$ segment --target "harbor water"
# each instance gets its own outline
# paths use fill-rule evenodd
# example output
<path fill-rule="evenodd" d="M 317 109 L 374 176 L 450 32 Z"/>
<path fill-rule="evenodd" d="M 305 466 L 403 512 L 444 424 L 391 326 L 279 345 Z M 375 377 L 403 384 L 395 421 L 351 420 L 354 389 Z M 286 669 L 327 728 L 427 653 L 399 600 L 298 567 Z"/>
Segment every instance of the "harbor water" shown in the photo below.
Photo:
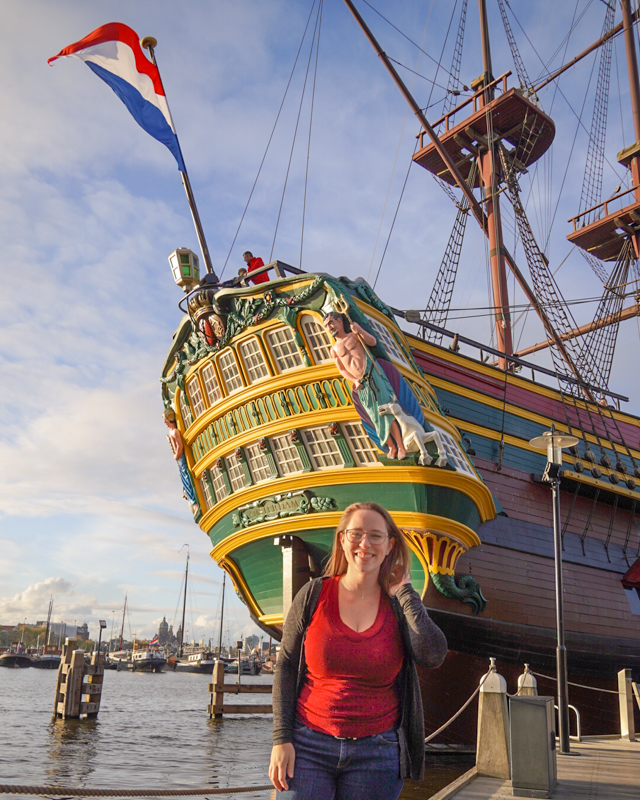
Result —
<path fill-rule="evenodd" d="M 52 709 L 56 672 L 28 669 L 0 669 L 0 784 L 104 788 L 163 789 L 172 790 L 205 787 L 264 785 L 268 783 L 267 770 L 271 746 L 272 717 L 268 715 L 230 715 L 221 720 L 210 720 L 205 709 L 210 697 L 207 691 L 210 676 L 197 674 L 105 672 L 101 712 L 96 720 L 52 720 Z M 426 782 L 417 784 L 407 781 L 402 795 L 404 799 L 425 800 L 470 767 L 469 761 L 453 755 L 453 763 L 428 764 Z M 264 694 L 246 694 L 239 696 L 227 696 L 224 702 L 248 704 L 270 702 Z M 259 791 L 236 796 L 265 800 L 276 795 L 273 791 Z M 241 677 L 245 683 L 271 683 L 272 676 Z M 227 676 L 227 682 L 237 682 L 237 676 Z"/>

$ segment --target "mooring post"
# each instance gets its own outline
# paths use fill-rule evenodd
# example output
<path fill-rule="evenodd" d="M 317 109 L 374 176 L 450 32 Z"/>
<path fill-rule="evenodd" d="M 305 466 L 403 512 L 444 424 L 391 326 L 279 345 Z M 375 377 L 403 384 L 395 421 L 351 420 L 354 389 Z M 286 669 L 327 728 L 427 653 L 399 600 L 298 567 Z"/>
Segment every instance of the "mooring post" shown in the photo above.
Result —
<path fill-rule="evenodd" d="M 634 700 L 632 672 L 631 669 L 623 669 L 618 672 L 618 682 L 619 702 L 620 716 L 621 738 L 631 741 L 635 741 L 634 709 L 633 704 Z"/>
<path fill-rule="evenodd" d="M 211 702 L 207 709 L 210 718 L 214 718 L 218 719 L 222 718 L 223 714 L 224 680 L 224 662 L 217 660 L 214 664 L 212 674 L 212 682 L 209 687 L 211 695 Z"/>
<path fill-rule="evenodd" d="M 525 663 L 523 674 L 518 677 L 518 696 L 538 696 L 537 683 L 536 678 L 530 670 L 529 665 Z"/>
<path fill-rule="evenodd" d="M 490 669 L 481 686 L 479 696 L 476 765 L 479 775 L 504 779 L 510 779 L 509 726 L 507 703 L 507 688 L 505 678 L 498 674 L 496 669 L 495 658 L 490 658 Z"/>
<path fill-rule="evenodd" d="M 303 541 L 300 537 L 289 535 L 283 535 L 274 539 L 274 544 L 282 548 L 283 568 L 283 623 L 286 619 L 292 602 L 297 593 L 311 578 L 308 552 Z"/>

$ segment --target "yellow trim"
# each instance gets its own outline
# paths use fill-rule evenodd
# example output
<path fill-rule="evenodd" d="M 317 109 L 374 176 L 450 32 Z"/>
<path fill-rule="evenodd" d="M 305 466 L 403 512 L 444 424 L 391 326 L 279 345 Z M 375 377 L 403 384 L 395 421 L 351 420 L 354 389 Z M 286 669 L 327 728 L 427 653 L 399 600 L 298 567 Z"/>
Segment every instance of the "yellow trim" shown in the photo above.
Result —
<path fill-rule="evenodd" d="M 582 483 L 603 489 L 603 479 L 596 479 L 591 476 L 568 469 L 563 469 L 564 476 Z M 608 481 L 605 487 L 606 491 L 611 491 L 619 495 L 628 497 L 635 500 L 640 499 L 640 496 L 637 490 L 629 490 L 626 486 L 619 484 L 614 484 Z M 604 478 L 604 468 L 598 465 L 603 471 Z"/>
<path fill-rule="evenodd" d="M 241 505 L 248 504 L 265 496 L 331 485 L 338 483 L 342 485 L 380 482 L 385 483 L 411 483 L 438 486 L 455 489 L 467 495 L 474 503 L 483 522 L 496 517 L 496 510 L 491 493 L 483 482 L 465 474 L 437 468 L 413 467 L 389 467 L 381 465 L 364 468 L 358 467 L 339 470 L 321 470 L 297 474 L 256 484 L 228 496 L 218 503 L 201 518 L 200 526 L 207 534 L 218 521 Z M 319 514 L 313 513 L 313 519 L 318 518 Z M 307 515 L 300 519 L 309 519 Z M 278 524 L 283 524 L 281 519 Z"/>
<path fill-rule="evenodd" d="M 434 377 L 432 381 L 435 386 L 445 389 L 459 396 L 467 397 L 488 406 L 501 410 L 503 409 L 503 402 L 495 398 L 483 394 L 474 390 Z M 553 422 L 558 432 L 571 433 L 566 425 L 551 418 L 509 403 L 504 404 L 505 412 L 526 420 L 537 422 L 548 429 Z M 598 445 L 599 441 L 613 449 L 611 441 L 602 436 L 599 440 L 593 435 L 585 432 L 587 440 Z M 635 458 L 640 458 L 640 450 L 629 448 Z M 456 426 L 465 430 L 467 423 L 461 422 Z M 616 442 L 617 447 L 622 446 Z"/>
<path fill-rule="evenodd" d="M 236 591 L 242 595 L 251 610 L 255 616 L 260 616 L 261 610 L 253 596 L 238 567 L 231 559 L 223 558 L 218 561 L 218 565 L 225 570 L 230 577 Z"/>
<path fill-rule="evenodd" d="M 340 511 L 312 513 L 289 518 L 272 520 L 231 534 L 214 546 L 210 552 L 211 557 L 219 563 L 234 551 L 246 544 L 279 535 L 323 529 L 335 529 L 342 515 Z M 482 543 L 474 531 L 461 523 L 439 516 L 414 512 L 393 512 L 393 519 L 401 529 L 410 528 L 444 535 L 463 545 L 466 550 Z"/>
<path fill-rule="evenodd" d="M 504 383 L 504 372 L 494 367 L 490 367 L 479 362 L 474 358 L 457 354 L 445 348 L 428 343 L 412 334 L 404 333 L 410 343 L 411 349 L 424 352 L 441 361 L 447 361 L 458 366 L 465 372 L 473 371 L 478 374 L 490 377 L 494 380 Z M 563 401 L 559 391 L 536 383 L 516 375 L 509 374 L 509 383 L 524 389 L 555 400 L 560 403 Z M 609 409 L 608 413 L 618 420 L 640 427 L 640 418 L 616 409 Z M 577 400 L 582 409 L 593 408 L 594 404 L 588 404 L 584 401 Z M 431 375 L 428 380 L 432 380 Z M 433 378 L 435 384 L 436 378 Z"/>
<path fill-rule="evenodd" d="M 269 626 L 283 625 L 283 614 L 273 614 L 269 615 L 264 615 L 258 616 L 258 620 L 263 624 Z"/>

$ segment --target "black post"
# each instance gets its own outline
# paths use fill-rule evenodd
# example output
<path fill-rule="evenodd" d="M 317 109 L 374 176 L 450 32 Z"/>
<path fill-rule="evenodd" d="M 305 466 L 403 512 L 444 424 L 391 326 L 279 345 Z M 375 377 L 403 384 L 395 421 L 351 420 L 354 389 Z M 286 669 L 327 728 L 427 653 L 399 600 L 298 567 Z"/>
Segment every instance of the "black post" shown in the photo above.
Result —
<path fill-rule="evenodd" d="M 556 606 L 557 645 L 556 650 L 557 688 L 560 753 L 567 755 L 570 751 L 570 736 L 568 698 L 567 659 L 567 652 L 564 640 L 563 596 L 562 565 L 562 554 L 560 524 L 559 478 L 555 477 L 550 480 L 553 499 L 553 520 Z"/>

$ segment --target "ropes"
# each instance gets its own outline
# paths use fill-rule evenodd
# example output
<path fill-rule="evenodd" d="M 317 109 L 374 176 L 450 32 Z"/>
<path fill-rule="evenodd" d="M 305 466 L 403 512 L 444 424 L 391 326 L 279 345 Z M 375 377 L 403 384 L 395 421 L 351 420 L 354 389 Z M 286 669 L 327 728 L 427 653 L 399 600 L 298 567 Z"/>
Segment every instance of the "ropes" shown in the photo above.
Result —
<path fill-rule="evenodd" d="M 429 742 L 445 729 L 466 709 L 477 694 L 487 678 L 492 672 L 490 669 L 482 678 L 478 686 L 470 697 L 456 713 L 443 725 L 434 732 L 425 738 L 425 745 Z"/>
<path fill-rule="evenodd" d="M 590 690 L 619 695 L 619 692 L 616 690 L 611 690 L 575 683 L 570 681 L 566 681 L 569 685 Z M 557 681 L 557 677 L 550 676 L 535 672 L 531 671 L 533 675 L 553 681 Z"/>
<path fill-rule="evenodd" d="M 75 788 L 55 786 L 43 786 L 0 784 L 0 793 L 12 794 L 45 795 L 57 797 L 69 796 L 82 797 L 170 797 L 216 795 L 229 795 L 259 791 L 267 791 L 273 788 L 272 784 L 251 786 L 231 787 L 207 787 L 192 789 L 125 789 L 89 788 L 85 787 Z"/>

